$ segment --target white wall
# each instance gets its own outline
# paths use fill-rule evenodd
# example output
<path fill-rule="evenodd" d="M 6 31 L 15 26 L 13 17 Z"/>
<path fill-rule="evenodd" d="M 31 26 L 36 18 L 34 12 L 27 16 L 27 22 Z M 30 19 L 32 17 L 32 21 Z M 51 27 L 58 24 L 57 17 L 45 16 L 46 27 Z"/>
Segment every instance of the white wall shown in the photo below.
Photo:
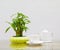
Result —
<path fill-rule="evenodd" d="M 50 30 L 49 31 L 54 33 L 54 37 L 52 38 L 56 41 L 57 39 L 59 42 L 60 38 L 60 0 L 0 0 L 0 39 L 7 39 L 11 36 L 16 34 L 13 33 L 15 32 L 11 30 L 7 33 L 9 34 L 5 34 L 5 32 L 4 34 L 5 28 L 9 25 L 5 23 L 7 20 L 10 21 L 10 17 L 9 16 L 19 11 L 19 12 L 23 12 L 25 14 L 30 17 L 31 23 L 29 26 L 30 30 L 29 29 L 28 34 L 37 33 L 39 33 L 44 29 Z"/>

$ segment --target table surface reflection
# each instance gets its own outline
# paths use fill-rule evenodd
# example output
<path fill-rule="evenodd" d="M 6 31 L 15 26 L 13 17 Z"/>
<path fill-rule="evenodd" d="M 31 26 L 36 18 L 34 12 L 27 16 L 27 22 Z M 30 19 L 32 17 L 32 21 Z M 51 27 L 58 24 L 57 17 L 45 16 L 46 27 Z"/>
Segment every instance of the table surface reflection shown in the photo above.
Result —
<path fill-rule="evenodd" d="M 27 45 L 23 44 L 22 45 L 20 44 L 12 44 L 8 41 L 6 40 L 4 41 L 0 41 L 0 50 L 60 50 L 60 42 L 54 42 L 48 43 L 44 43 L 36 45 L 32 45 L 26 44 Z"/>

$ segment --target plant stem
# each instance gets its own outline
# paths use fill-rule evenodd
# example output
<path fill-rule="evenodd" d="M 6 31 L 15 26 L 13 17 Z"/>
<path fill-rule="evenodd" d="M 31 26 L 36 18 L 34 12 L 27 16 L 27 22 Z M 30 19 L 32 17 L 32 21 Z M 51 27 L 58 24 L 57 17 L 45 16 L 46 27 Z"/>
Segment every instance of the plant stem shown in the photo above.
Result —
<path fill-rule="evenodd" d="M 22 31 L 16 31 L 16 37 L 22 37 L 23 36 Z"/>

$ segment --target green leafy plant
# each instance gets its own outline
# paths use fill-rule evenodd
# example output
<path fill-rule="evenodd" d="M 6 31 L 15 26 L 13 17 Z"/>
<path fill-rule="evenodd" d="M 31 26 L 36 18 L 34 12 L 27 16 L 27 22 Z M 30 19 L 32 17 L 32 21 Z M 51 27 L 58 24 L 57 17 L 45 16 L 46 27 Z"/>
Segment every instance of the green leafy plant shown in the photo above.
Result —
<path fill-rule="evenodd" d="M 13 29 L 16 33 L 16 37 L 22 37 L 23 35 L 23 31 L 27 31 L 28 27 L 25 25 L 30 23 L 30 20 L 28 18 L 28 16 L 27 16 L 22 13 L 17 12 L 19 13 L 15 14 L 18 15 L 12 19 L 12 22 L 8 22 L 9 26 L 10 25 L 6 30 L 5 32 L 7 32 L 12 26 Z"/>

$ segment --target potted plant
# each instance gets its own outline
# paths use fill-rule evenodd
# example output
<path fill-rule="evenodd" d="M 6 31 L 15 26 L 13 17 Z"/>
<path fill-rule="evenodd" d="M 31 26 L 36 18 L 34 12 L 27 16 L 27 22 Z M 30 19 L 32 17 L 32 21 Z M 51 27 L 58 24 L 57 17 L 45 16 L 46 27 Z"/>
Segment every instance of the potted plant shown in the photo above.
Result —
<path fill-rule="evenodd" d="M 23 32 L 26 31 L 27 31 L 28 27 L 25 25 L 30 23 L 30 20 L 28 18 L 28 16 L 27 16 L 22 13 L 18 13 L 20 12 L 16 13 L 16 17 L 12 18 L 12 22 L 8 22 L 9 26 L 10 25 L 5 31 L 6 32 L 12 27 L 16 34 L 16 36 L 12 36 L 10 39 L 11 42 L 14 43 L 26 43 L 26 42 L 28 39 L 28 37 L 23 36 Z"/>

